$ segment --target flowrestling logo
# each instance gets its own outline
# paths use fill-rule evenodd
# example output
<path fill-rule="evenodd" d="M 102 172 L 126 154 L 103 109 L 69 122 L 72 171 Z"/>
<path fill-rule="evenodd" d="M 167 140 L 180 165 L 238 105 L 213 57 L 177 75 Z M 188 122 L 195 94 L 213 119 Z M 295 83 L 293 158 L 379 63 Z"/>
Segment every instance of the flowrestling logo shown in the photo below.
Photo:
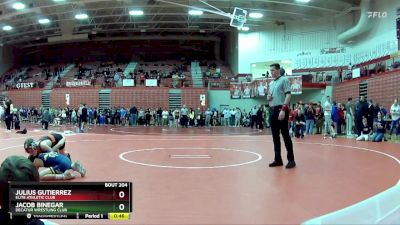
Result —
<path fill-rule="evenodd" d="M 380 19 L 387 18 L 388 15 L 386 11 L 380 12 L 375 11 L 373 12 L 368 12 L 368 18 L 372 18 L 372 19 L 376 18 Z"/>

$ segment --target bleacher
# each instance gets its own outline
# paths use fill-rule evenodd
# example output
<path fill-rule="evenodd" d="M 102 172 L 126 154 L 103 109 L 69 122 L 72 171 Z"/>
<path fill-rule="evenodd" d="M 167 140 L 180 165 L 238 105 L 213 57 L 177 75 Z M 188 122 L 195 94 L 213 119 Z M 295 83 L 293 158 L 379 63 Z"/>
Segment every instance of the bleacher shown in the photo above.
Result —
<path fill-rule="evenodd" d="M 52 81 L 53 75 L 55 68 L 64 67 L 64 64 L 56 64 L 51 66 L 45 65 L 39 65 L 27 67 L 13 69 L 2 75 L 9 78 L 1 85 L 4 91 L 8 86 L 8 89 L 16 89 L 18 83 L 34 83 L 34 88 L 44 88 L 48 82 Z M 45 71 L 49 71 L 49 75 L 48 79 L 47 79 Z"/>
<path fill-rule="evenodd" d="M 116 64 L 112 61 L 106 62 L 95 61 L 85 62 L 81 62 L 77 65 L 71 64 L 40 65 L 29 67 L 14 69 L 6 73 L 13 78 L 6 81 L 8 88 L 16 88 L 16 83 L 35 83 L 35 87 L 51 89 L 54 87 L 66 87 L 66 81 L 81 81 L 86 80 L 90 82 L 90 85 L 100 88 L 122 87 L 122 79 L 127 78 L 131 78 L 131 72 L 135 81 L 135 86 L 144 86 L 143 79 L 159 79 L 158 86 L 171 88 L 202 87 L 207 86 L 210 80 L 214 81 L 219 80 L 223 80 L 228 82 L 234 77 L 229 67 L 219 62 L 215 63 L 210 61 L 200 63 L 195 71 L 200 71 L 203 76 L 194 78 L 192 74 L 192 65 L 178 60 L 167 60 L 165 61 L 147 62 L 145 61 L 133 62 L 122 64 Z M 114 73 L 120 70 L 121 80 L 115 84 L 114 80 Z M 54 70 L 59 67 L 68 68 L 55 76 Z M 23 76 L 26 79 L 18 79 Z M 3 84 L 3 90 L 5 90 L 5 85 Z M 211 68 L 210 65 L 217 65 Z"/>

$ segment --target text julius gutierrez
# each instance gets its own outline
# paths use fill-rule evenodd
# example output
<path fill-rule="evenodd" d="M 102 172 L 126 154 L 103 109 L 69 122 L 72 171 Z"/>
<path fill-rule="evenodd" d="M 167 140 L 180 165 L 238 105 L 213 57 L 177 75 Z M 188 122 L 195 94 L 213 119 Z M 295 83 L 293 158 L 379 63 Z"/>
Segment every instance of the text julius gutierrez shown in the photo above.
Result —
<path fill-rule="evenodd" d="M 387 12 L 368 12 L 368 18 L 386 18 L 387 16 Z"/>

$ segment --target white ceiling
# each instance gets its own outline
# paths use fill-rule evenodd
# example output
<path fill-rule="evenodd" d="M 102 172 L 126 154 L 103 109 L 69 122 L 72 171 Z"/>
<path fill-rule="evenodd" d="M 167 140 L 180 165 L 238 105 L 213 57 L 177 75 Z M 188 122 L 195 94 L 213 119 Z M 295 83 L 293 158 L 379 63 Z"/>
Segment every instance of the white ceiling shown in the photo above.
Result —
<path fill-rule="evenodd" d="M 262 29 L 266 25 L 273 23 L 285 23 L 293 21 L 304 20 L 308 21 L 320 19 L 321 17 L 334 16 L 355 6 L 359 5 L 359 0 L 312 0 L 308 3 L 300 3 L 293 0 L 158 0 L 66 0 L 57 3 L 52 0 L 8 0 L 0 2 L 0 28 L 6 25 L 12 26 L 14 30 L 8 31 L 0 30 L 0 43 L 30 45 L 50 37 L 65 35 L 88 34 L 104 37 L 128 37 L 139 33 L 154 34 L 158 35 L 163 34 L 185 35 L 196 34 L 209 35 L 213 35 L 223 32 L 228 32 L 236 30 L 229 26 L 230 18 L 207 11 L 217 11 L 208 5 L 211 5 L 227 13 L 232 13 L 235 7 L 243 8 L 251 12 L 260 12 L 265 15 L 260 19 L 254 19 L 248 18 L 246 25 L 252 30 Z M 199 7 L 207 10 L 200 16 L 188 16 L 189 7 Z M 130 9 L 140 9 L 144 11 L 144 16 L 134 17 L 129 15 Z M 16 2 L 26 3 L 26 8 L 22 10 L 14 10 L 11 5 Z M 86 20 L 75 20 L 74 15 L 80 12 L 84 12 L 90 17 Z M 41 18 L 47 18 L 51 20 L 50 24 L 42 25 L 37 22 Z"/>

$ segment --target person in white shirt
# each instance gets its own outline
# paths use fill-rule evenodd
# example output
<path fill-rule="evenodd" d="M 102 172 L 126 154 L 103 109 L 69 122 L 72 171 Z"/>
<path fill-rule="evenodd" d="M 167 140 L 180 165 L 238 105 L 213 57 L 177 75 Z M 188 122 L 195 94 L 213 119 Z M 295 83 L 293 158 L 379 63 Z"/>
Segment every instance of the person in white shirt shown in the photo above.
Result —
<path fill-rule="evenodd" d="M 235 113 L 235 127 L 240 127 L 241 113 L 241 112 L 239 108 L 236 108 Z"/>
<path fill-rule="evenodd" d="M 326 136 L 330 133 L 331 129 L 330 129 L 332 124 L 332 120 L 331 116 L 332 110 L 332 105 L 330 101 L 330 96 L 327 96 L 326 99 L 326 101 L 323 108 L 324 108 L 324 115 L 325 119 L 324 126 L 324 136 Z M 330 134 L 333 136 L 335 136 L 335 134 L 333 133 Z M 332 130 L 334 130 L 333 128 Z"/>
<path fill-rule="evenodd" d="M 230 116 L 231 114 L 230 120 L 230 124 L 229 125 L 233 127 L 235 126 L 235 116 L 236 112 L 235 108 L 232 108 L 230 111 Z"/>
<path fill-rule="evenodd" d="M 168 121 L 169 113 L 167 109 L 164 109 L 164 111 L 162 111 L 162 126 L 166 126 L 168 125 Z"/>
<path fill-rule="evenodd" d="M 391 128 L 390 133 L 391 136 L 393 132 L 397 127 L 396 134 L 396 135 L 400 135 L 400 128 L 397 126 L 399 126 L 400 116 L 400 104 L 398 102 L 398 98 L 395 98 L 394 101 L 393 105 L 391 107 L 390 112 L 392 120 Z M 393 139 L 392 136 L 391 138 Z"/>
<path fill-rule="evenodd" d="M 179 126 L 180 112 L 178 108 L 176 108 L 173 112 L 174 122 L 175 128 L 178 128 Z"/>
<path fill-rule="evenodd" d="M 225 109 L 223 112 L 224 116 L 224 126 L 229 126 L 229 120 L 231 115 L 230 114 L 230 110 L 226 108 Z"/>
<path fill-rule="evenodd" d="M 210 125 L 210 123 L 212 115 L 212 110 L 211 112 L 210 108 L 207 108 L 206 112 L 205 113 L 206 119 L 205 123 L 206 123 L 205 125 L 209 127 Z"/>

